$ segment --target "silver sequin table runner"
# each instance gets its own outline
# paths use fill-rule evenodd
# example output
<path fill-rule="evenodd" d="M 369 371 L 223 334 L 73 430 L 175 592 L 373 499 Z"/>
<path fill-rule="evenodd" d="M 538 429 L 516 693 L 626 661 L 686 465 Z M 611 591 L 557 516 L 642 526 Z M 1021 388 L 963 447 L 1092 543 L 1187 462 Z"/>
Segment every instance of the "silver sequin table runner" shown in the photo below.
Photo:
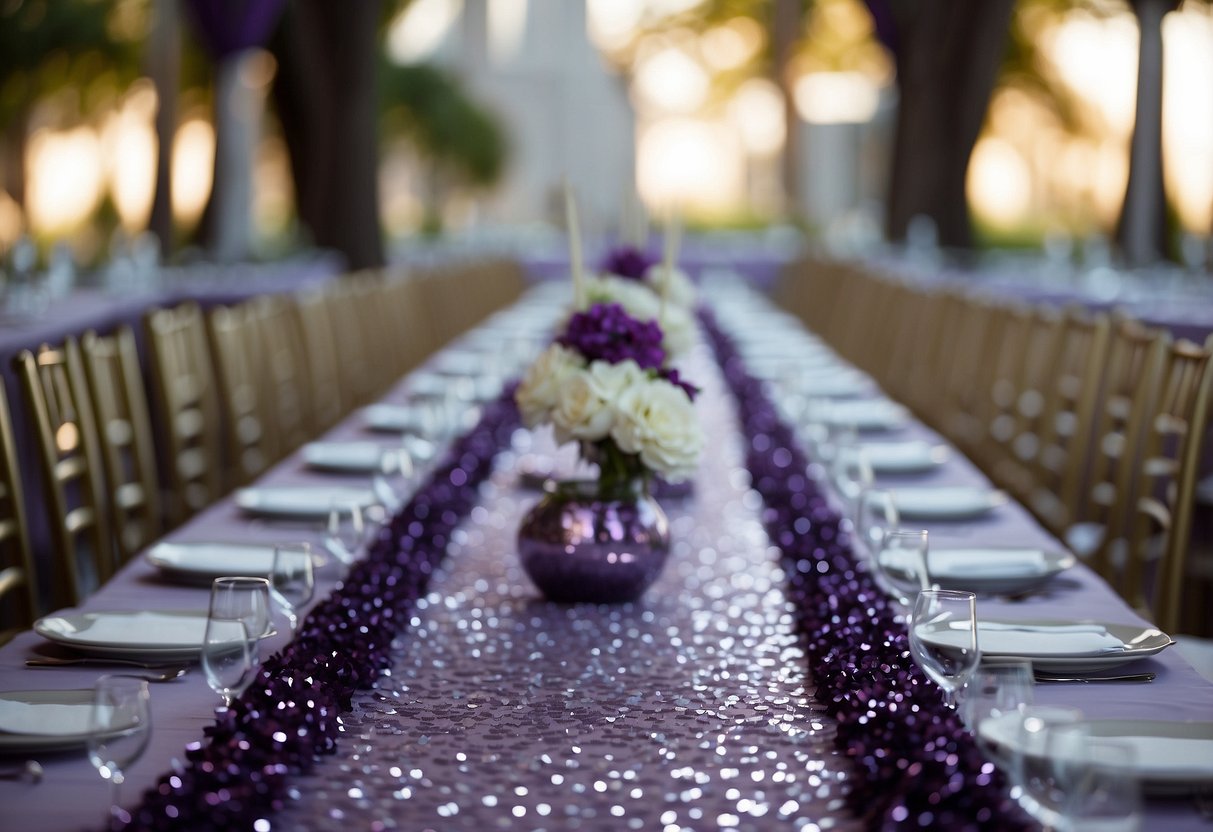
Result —
<path fill-rule="evenodd" d="M 503 454 L 479 505 L 456 536 L 443 572 L 437 574 L 403 637 L 391 674 L 354 700 L 339 753 L 296 782 L 291 801 L 274 822 L 275 829 L 556 830 L 848 829 L 858 827 L 843 805 L 848 765 L 833 749 L 831 722 L 815 705 L 776 558 L 758 517 L 761 501 L 748 489 L 737 425 L 716 368 L 705 355 L 696 355 L 688 375 L 704 387 L 697 407 L 709 442 L 691 498 L 663 503 L 671 522 L 672 550 L 664 574 L 638 604 L 557 606 L 543 601 L 519 567 L 513 539 L 521 517 L 537 497 L 518 486 L 519 458 L 551 447 L 547 439 L 520 432 L 511 451 Z"/>

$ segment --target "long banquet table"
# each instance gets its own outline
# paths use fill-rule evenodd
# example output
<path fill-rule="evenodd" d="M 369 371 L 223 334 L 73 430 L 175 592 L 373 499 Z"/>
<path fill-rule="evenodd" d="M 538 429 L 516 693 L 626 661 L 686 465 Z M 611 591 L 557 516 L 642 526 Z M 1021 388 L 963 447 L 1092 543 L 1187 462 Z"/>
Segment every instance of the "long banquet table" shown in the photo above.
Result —
<path fill-rule="evenodd" d="M 744 469 L 747 449 L 727 390 L 705 347 L 688 361 L 688 374 L 704 387 L 698 406 L 709 447 L 689 498 L 666 502 L 674 544 L 665 573 L 640 603 L 611 607 L 553 605 L 544 601 L 523 575 L 514 552 L 514 531 L 534 495 L 526 491 L 518 473 L 554 457 L 550 439 L 515 430 L 472 509 L 451 536 L 448 552 L 392 644 L 388 672 L 354 695 L 333 751 L 304 773 L 289 772 L 284 799 L 246 825 L 256 829 L 549 829 L 858 828 L 880 822 L 855 816 L 865 785 L 814 687 L 778 552 L 766 535 L 761 501 Z M 1132 667 L 1158 673 L 1153 684 L 1037 685 L 1036 703 L 1077 705 L 1089 716 L 1213 722 L 1213 688 L 1170 649 Z M 4 829 L 65 830 L 103 826 L 107 790 L 82 752 L 39 757 L 47 775 L 39 785 L 0 781 Z M 123 787 L 127 810 L 165 773 L 183 770 L 187 745 L 202 745 L 218 699 L 197 669 L 178 681 L 153 685 L 154 737 Z M 1082 618 L 1144 624 L 1096 577 L 1081 565 L 1054 581 L 1047 593 L 1017 602 L 982 597 L 981 613 L 1009 619 Z M 150 564 L 138 558 L 84 604 L 84 609 L 203 609 L 206 590 L 165 583 Z M 247 517 L 229 498 L 171 534 L 173 541 L 321 541 L 318 530 Z M 1021 507 L 1009 503 L 982 520 L 930 525 L 932 540 L 1057 547 Z M 0 650 L 0 689 L 88 688 L 102 671 L 85 667 L 28 670 L 24 659 L 49 650 L 38 636 L 27 632 Z M 1189 798 L 1149 801 L 1144 825 L 1151 829 L 1207 829 Z M 365 479 L 327 475 L 308 469 L 298 453 L 269 473 L 263 483 L 363 484 Z M 535 314 L 488 322 L 479 343 L 542 319 L 551 291 L 530 295 L 521 304 Z M 955 453 L 930 476 L 930 483 L 983 484 L 983 477 Z M 397 440 L 367 431 L 364 414 L 354 413 L 327 438 Z M 335 563 L 319 569 L 316 604 L 339 584 Z M 385 398 L 404 403 L 419 370 Z M 714 296 L 723 311 L 744 299 L 736 289 Z M 939 439 L 924 427 L 911 423 L 897 436 Z M 281 633 L 269 641 L 275 651 L 289 640 Z M 198 828 L 182 816 L 178 828 Z M 444 352 L 464 349 L 467 338 Z"/>

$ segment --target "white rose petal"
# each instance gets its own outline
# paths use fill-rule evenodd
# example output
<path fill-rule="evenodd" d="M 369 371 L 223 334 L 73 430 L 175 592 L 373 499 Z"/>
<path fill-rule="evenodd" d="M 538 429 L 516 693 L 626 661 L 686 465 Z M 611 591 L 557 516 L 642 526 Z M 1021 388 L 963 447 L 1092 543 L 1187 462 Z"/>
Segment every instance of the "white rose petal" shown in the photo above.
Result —
<path fill-rule="evenodd" d="M 692 403 L 683 389 L 662 379 L 651 379 L 633 385 L 619 397 L 615 423 L 610 435 L 623 452 L 639 455 L 644 465 L 673 483 L 688 479 L 695 471 L 705 441 Z"/>
<path fill-rule="evenodd" d="M 530 367 L 518 387 L 515 397 L 524 424 L 531 429 L 550 421 L 561 389 L 571 375 L 580 370 L 585 363 L 579 353 L 554 343 Z"/>
<path fill-rule="evenodd" d="M 695 286 L 687 274 L 677 267 L 667 270 L 662 264 L 656 264 L 647 271 L 644 281 L 660 296 L 665 291 L 668 302 L 684 309 L 693 309 L 697 301 L 697 294 Z"/>

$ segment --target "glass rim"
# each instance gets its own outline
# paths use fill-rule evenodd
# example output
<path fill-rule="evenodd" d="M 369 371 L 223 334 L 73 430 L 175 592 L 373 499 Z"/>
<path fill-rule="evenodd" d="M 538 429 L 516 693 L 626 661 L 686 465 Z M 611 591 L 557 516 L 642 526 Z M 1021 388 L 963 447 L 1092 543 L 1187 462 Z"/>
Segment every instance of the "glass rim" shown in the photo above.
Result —
<path fill-rule="evenodd" d="M 964 590 L 944 589 L 932 589 L 921 589 L 917 595 L 932 598 L 943 598 L 961 600 L 976 600 L 976 592 Z"/>

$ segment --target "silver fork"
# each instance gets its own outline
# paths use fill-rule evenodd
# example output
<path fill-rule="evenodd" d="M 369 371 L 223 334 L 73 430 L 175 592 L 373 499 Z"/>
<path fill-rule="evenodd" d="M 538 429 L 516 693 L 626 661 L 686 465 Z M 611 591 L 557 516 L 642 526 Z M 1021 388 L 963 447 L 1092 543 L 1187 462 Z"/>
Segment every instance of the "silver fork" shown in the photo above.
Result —
<path fill-rule="evenodd" d="M 4 769 L 0 770 L 0 780 L 7 780 L 24 782 L 32 785 L 40 782 L 43 777 L 43 767 L 35 760 L 27 760 L 20 768 Z"/>

